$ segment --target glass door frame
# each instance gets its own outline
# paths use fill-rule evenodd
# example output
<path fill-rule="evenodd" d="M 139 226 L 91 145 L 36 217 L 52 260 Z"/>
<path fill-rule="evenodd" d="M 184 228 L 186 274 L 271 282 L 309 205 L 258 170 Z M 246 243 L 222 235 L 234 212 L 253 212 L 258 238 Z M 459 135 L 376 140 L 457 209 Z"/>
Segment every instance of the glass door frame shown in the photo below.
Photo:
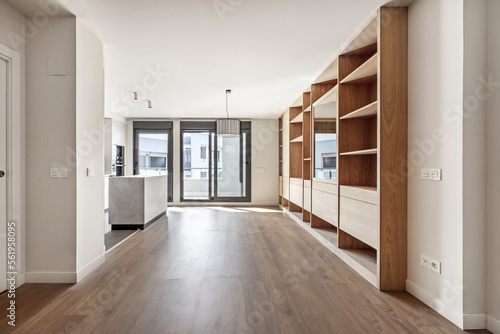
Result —
<path fill-rule="evenodd" d="M 167 134 L 168 142 L 167 164 L 168 180 L 168 195 L 167 193 L 168 202 L 173 202 L 173 121 L 133 121 L 133 175 L 139 175 L 139 133 L 143 131 L 152 133 L 157 132 L 163 132 Z"/>
<path fill-rule="evenodd" d="M 180 202 L 251 202 L 251 121 L 241 122 L 241 132 L 246 134 L 245 158 L 246 162 L 245 166 L 240 165 L 240 174 L 245 167 L 245 196 L 237 197 L 220 197 L 217 195 L 218 189 L 218 174 L 217 176 L 218 168 L 218 139 L 216 133 L 216 121 L 180 121 L 180 169 L 181 173 L 180 178 Z M 184 199 L 184 132 L 197 133 L 206 132 L 210 133 L 209 138 L 209 170 L 208 174 L 209 178 L 209 199 Z M 243 151 L 243 136 L 240 136 L 240 161 L 243 160 L 241 154 Z M 214 134 L 212 143 L 212 133 Z M 213 149 L 214 155 L 211 154 Z"/>

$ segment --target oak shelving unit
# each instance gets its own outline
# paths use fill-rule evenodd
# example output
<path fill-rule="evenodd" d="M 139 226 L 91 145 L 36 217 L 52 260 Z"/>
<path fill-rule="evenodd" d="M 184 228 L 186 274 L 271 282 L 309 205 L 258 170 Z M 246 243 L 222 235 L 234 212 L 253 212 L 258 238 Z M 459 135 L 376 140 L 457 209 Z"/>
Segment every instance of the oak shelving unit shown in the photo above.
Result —
<path fill-rule="evenodd" d="M 304 222 L 311 222 L 311 163 L 312 165 L 311 156 L 311 139 L 312 141 L 311 132 L 311 113 L 312 89 L 311 92 L 303 92 L 303 100 L 302 111 L 303 118 L 302 127 L 303 139 L 303 203 L 302 218 Z"/>
<path fill-rule="evenodd" d="M 285 204 L 283 202 L 283 116 L 279 118 L 278 122 L 279 134 L 278 132 L 279 152 L 279 204 L 281 205 Z"/>
<path fill-rule="evenodd" d="M 364 253 L 364 261 L 357 261 L 372 272 L 375 265 L 374 279 L 381 290 L 404 290 L 406 281 L 406 196 L 407 184 L 405 175 L 400 175 L 404 168 L 407 152 L 407 8 L 381 8 L 378 14 L 368 26 L 377 25 L 376 34 L 372 33 L 373 43 L 359 46 L 361 39 L 370 41 L 366 34 L 361 33 L 338 59 L 339 70 L 338 107 L 339 124 L 338 128 L 339 148 L 339 218 L 338 247 L 350 252 L 356 252 L 359 260 L 359 249 Z M 391 17 L 380 25 L 381 17 Z"/>
<path fill-rule="evenodd" d="M 293 106 L 289 108 L 289 115 L 290 121 L 289 126 L 290 138 L 289 136 L 290 146 L 289 150 L 290 154 L 290 195 L 289 210 L 292 212 L 297 212 L 302 213 L 303 198 L 302 191 L 303 193 L 302 186 L 303 168 L 302 164 L 303 154 L 303 110 L 302 105 L 297 106 Z"/>
<path fill-rule="evenodd" d="M 289 129 L 289 157 L 290 211 L 303 213 L 302 218 L 304 222 L 311 222 L 310 227 L 319 231 L 333 241 L 344 260 L 380 290 L 404 290 L 406 282 L 407 253 L 407 227 L 406 223 L 407 195 L 406 166 L 407 143 L 407 7 L 382 7 L 310 86 L 286 112 Z M 337 179 L 324 179 L 315 177 L 315 132 L 320 134 L 325 133 L 337 133 L 336 164 Z M 322 119 L 322 112 L 335 109 L 334 116 Z"/>

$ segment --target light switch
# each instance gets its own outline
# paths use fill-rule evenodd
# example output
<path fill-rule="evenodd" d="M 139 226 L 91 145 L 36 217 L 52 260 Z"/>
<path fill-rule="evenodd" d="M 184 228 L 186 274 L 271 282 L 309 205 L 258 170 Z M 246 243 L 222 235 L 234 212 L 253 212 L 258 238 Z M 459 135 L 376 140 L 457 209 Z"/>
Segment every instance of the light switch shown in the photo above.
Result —
<path fill-rule="evenodd" d="M 68 176 L 68 169 L 66 168 L 50 168 L 50 177 L 53 178 L 67 178 Z"/>
<path fill-rule="evenodd" d="M 260 172 L 261 173 L 265 172 L 265 168 L 263 167 L 256 167 L 255 170 L 256 168 L 256 172 Z"/>
<path fill-rule="evenodd" d="M 90 177 L 94 177 L 94 169 L 92 168 L 87 168 L 87 176 Z"/>
<path fill-rule="evenodd" d="M 441 179 L 441 169 L 431 169 L 430 172 L 430 179 L 433 180 L 440 181 Z"/>
<path fill-rule="evenodd" d="M 421 179 L 423 180 L 427 180 L 440 181 L 442 172 L 441 169 L 421 169 Z"/>

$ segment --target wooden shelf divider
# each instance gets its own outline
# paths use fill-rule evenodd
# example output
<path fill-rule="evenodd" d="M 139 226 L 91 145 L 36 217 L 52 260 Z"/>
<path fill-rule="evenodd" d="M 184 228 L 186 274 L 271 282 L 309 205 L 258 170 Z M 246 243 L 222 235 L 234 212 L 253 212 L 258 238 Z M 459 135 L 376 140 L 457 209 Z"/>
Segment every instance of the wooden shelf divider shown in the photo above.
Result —
<path fill-rule="evenodd" d="M 313 103 L 313 107 L 324 104 L 327 104 L 331 102 L 336 102 L 337 98 L 337 94 L 336 96 L 338 86 L 336 84 L 335 86 L 323 95 L 317 100 Z"/>
<path fill-rule="evenodd" d="M 348 152 L 340 153 L 341 156 L 360 155 L 372 155 L 377 154 L 378 150 L 377 148 L 373 149 L 370 149 L 354 151 Z"/>
<path fill-rule="evenodd" d="M 292 143 L 302 143 L 303 141 L 303 137 L 302 135 L 298 137 L 289 141 Z"/>
<path fill-rule="evenodd" d="M 298 116 L 291 120 L 290 123 L 302 123 L 303 121 L 303 113 L 301 112 Z"/>
<path fill-rule="evenodd" d="M 376 54 L 370 58 L 350 74 L 341 81 L 341 83 L 358 82 L 362 81 L 364 79 L 368 79 L 368 81 L 372 80 L 375 75 L 376 78 L 377 73 L 378 55 Z"/>
<path fill-rule="evenodd" d="M 377 111 L 378 105 L 377 101 L 375 101 L 348 114 L 340 118 L 341 120 L 359 118 L 365 118 L 370 117 L 377 116 Z"/>

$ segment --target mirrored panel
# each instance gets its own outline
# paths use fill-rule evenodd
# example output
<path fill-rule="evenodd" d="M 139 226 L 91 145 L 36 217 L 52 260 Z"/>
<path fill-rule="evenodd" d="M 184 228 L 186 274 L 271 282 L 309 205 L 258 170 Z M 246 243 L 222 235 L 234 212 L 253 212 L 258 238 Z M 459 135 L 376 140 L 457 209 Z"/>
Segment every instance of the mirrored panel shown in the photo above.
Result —
<path fill-rule="evenodd" d="M 314 177 L 324 179 L 337 179 L 337 145 L 336 122 L 336 102 L 330 102 L 325 104 L 319 105 L 314 108 Z"/>

